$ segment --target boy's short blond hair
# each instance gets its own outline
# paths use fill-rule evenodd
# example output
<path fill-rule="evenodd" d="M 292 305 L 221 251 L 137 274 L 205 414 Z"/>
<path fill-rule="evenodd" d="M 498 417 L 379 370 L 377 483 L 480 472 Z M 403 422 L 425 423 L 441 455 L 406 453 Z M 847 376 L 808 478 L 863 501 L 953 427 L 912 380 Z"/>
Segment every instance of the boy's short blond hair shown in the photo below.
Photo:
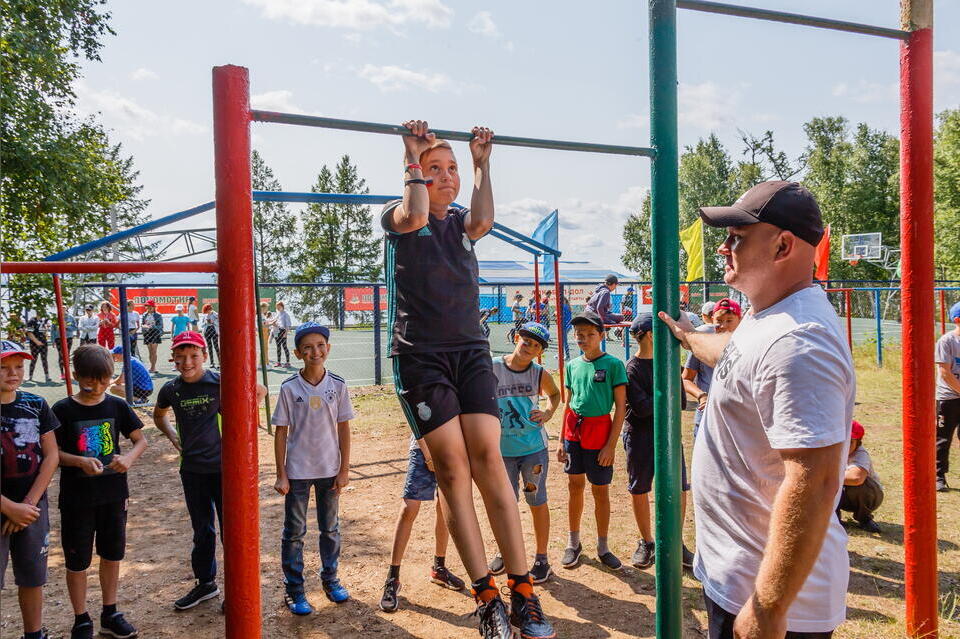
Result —
<path fill-rule="evenodd" d="M 450 150 L 451 153 L 453 153 L 453 149 L 449 142 L 445 140 L 437 138 L 431 144 L 428 148 L 421 153 L 418 159 L 419 162 L 422 163 L 425 156 L 431 152 L 439 148 L 444 148 Z"/>

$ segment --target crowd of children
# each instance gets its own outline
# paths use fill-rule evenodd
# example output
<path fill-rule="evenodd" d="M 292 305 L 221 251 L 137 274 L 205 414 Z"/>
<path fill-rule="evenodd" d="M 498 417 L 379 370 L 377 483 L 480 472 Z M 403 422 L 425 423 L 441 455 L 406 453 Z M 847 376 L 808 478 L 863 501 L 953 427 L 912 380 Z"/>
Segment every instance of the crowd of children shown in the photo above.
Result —
<path fill-rule="evenodd" d="M 126 544 L 128 473 L 148 446 L 141 419 L 123 399 L 125 379 L 112 376 L 123 349 L 94 343 L 93 332 L 116 320 L 100 317 L 79 325 L 84 343 L 71 356 L 79 391 L 49 407 L 42 397 L 20 390 L 27 362 L 35 363 L 36 351 L 4 339 L 0 369 L 0 428 L 3 455 L 0 577 L 11 560 L 27 639 L 42 638 L 42 590 L 47 574 L 49 518 L 46 489 L 60 466 L 59 507 L 67 589 L 74 615 L 71 639 L 94 637 L 94 622 L 87 608 L 87 572 L 95 548 L 98 557 L 101 593 L 100 633 L 117 638 L 136 637 L 137 629 L 118 608 L 118 580 Z M 652 315 L 639 313 L 629 329 L 637 350 L 627 363 L 603 351 L 604 321 L 588 308 L 571 320 L 580 354 L 565 367 L 566 402 L 562 413 L 557 454 L 568 480 L 567 542 L 560 565 L 574 570 L 584 553 L 580 530 L 587 482 L 593 494 L 597 561 L 615 571 L 623 564 L 609 546 L 610 492 L 618 439 L 622 440 L 638 541 L 630 563 L 641 570 L 653 565 L 655 545 L 648 502 L 654 477 Z M 352 407 L 346 381 L 325 367 L 331 348 L 329 328 L 308 321 L 295 329 L 294 354 L 303 367 L 282 383 L 273 416 L 277 492 L 284 496 L 284 520 L 280 546 L 286 605 L 297 616 L 314 612 L 305 594 L 303 547 L 310 491 L 316 499 L 322 591 L 331 602 L 343 603 L 350 595 L 339 579 L 339 497 L 349 482 Z M 161 387 L 153 412 L 153 423 L 180 455 L 179 471 L 186 508 L 193 530 L 191 563 L 195 585 L 171 605 L 183 611 L 217 596 L 216 531 L 222 524 L 220 374 L 207 368 L 209 342 L 179 308 L 171 351 L 178 376 Z M 561 407 L 561 391 L 538 361 L 550 344 L 550 332 L 542 323 L 528 322 L 519 327 L 514 351 L 493 361 L 500 426 L 500 454 L 517 501 L 522 494 L 531 511 L 536 547 L 529 571 L 532 583 L 544 582 L 553 574 L 547 551 L 551 528 L 546 481 L 550 464 L 548 424 Z M 461 591 L 467 584 L 445 566 L 448 535 L 431 449 L 422 437 L 411 436 L 408 467 L 380 609 L 389 613 L 399 609 L 400 567 L 422 501 L 436 501 L 435 552 L 429 579 L 440 586 Z M 837 513 L 848 510 L 867 532 L 880 532 L 872 516 L 883 500 L 882 486 L 863 443 L 864 428 L 854 421 L 843 492 Z M 690 355 L 683 370 L 683 389 L 698 405 L 696 424 L 710 389 L 712 370 Z M 704 309 L 705 331 L 732 332 L 740 321 L 741 309 L 734 300 L 724 299 Z M 148 369 L 134 358 L 132 383 L 136 400 L 144 400 L 154 390 Z M 161 325 L 151 303 L 141 322 L 146 329 Z M 939 356 L 949 368 L 956 364 L 947 338 Z M 488 562 L 493 575 L 507 571 L 499 553 Z M 204 330 L 218 320 L 211 309 L 203 308 Z M 960 336 L 960 303 L 950 310 Z M 693 554 L 683 546 L 683 565 L 689 569 Z M 688 488 L 684 461 L 682 482 L 685 507 Z M 32 336 L 47 332 L 34 325 Z"/>

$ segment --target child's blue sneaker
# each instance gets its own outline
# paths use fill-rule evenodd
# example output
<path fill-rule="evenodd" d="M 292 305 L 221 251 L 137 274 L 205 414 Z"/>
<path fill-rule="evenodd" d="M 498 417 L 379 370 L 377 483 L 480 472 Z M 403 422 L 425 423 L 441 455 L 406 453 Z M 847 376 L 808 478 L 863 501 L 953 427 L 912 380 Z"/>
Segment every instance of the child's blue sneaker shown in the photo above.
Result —
<path fill-rule="evenodd" d="M 311 614 L 315 611 L 303 593 L 293 594 L 288 593 L 285 598 L 286 604 L 291 613 L 302 616 Z"/>
<path fill-rule="evenodd" d="M 323 590 L 327 597 L 330 601 L 338 604 L 347 601 L 350 597 L 349 593 L 345 587 L 337 580 L 333 580 L 328 582 L 323 583 Z"/>

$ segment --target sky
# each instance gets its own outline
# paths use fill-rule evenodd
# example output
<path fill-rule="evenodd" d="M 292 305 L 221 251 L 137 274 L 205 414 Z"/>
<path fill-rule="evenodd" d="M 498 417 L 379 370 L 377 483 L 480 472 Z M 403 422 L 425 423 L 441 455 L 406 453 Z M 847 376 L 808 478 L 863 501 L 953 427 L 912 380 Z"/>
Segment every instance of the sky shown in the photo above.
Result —
<path fill-rule="evenodd" d="M 211 68 L 234 63 L 249 68 L 253 108 L 395 124 L 417 117 L 440 129 L 467 130 L 480 123 L 500 134 L 641 146 L 649 145 L 648 48 L 646 2 L 611 0 L 586 6 L 581 2 L 410 0 L 168 0 L 162 3 L 108 2 L 116 35 L 106 38 L 100 62 L 85 62 L 77 89 L 79 114 L 97 116 L 136 163 L 151 217 L 158 217 L 214 199 Z M 681 146 L 715 132 L 737 159 L 740 129 L 756 134 L 771 129 L 779 146 L 796 158 L 804 149 L 803 123 L 816 116 L 840 115 L 896 134 L 898 124 L 898 41 L 682 10 L 678 18 L 679 125 Z M 555 207 L 561 216 L 560 245 L 564 259 L 587 260 L 622 271 L 622 227 L 628 216 L 639 209 L 650 183 L 649 159 L 505 147 L 495 147 L 490 163 L 498 221 L 527 234 Z M 374 194 L 396 194 L 402 189 L 402 144 L 399 137 L 254 123 L 252 141 L 287 191 L 308 191 L 322 165 L 332 166 L 348 153 Z M 935 110 L 960 107 L 960 1 L 935 2 Z M 743 0 L 749 5 L 898 28 L 897 0 Z M 477 245 L 479 259 L 515 259 L 523 254 L 490 237 Z M 212 214 L 171 228 L 212 226 Z M 460 203 L 468 202 L 472 177 L 464 170 Z M 470 164 L 466 143 L 453 143 L 462 164 Z"/>

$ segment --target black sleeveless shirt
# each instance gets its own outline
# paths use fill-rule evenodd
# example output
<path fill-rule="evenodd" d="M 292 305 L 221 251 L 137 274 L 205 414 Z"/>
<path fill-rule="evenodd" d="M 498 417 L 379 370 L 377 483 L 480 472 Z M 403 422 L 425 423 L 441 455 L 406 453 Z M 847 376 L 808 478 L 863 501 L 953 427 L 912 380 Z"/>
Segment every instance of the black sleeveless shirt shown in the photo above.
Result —
<path fill-rule="evenodd" d="M 479 307 L 478 266 L 472 242 L 465 231 L 465 218 L 470 210 L 452 206 L 443 220 L 429 214 L 427 226 L 401 235 L 392 230 L 392 212 L 403 200 L 395 200 L 384 205 L 381 221 L 385 234 L 385 277 L 388 293 L 388 321 L 392 329 L 391 355 L 428 352 L 451 352 L 475 349 L 490 349 L 481 329 Z"/>

